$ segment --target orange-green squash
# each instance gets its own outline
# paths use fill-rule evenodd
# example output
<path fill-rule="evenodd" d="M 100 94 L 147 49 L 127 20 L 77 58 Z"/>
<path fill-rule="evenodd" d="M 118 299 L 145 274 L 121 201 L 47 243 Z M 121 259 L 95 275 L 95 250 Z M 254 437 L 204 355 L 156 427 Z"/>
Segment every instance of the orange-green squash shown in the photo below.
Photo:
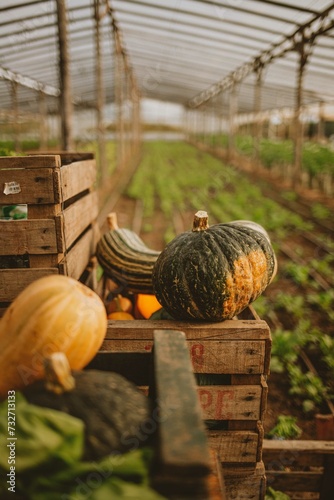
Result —
<path fill-rule="evenodd" d="M 207 211 L 200 211 L 195 214 L 192 230 L 179 235 L 167 245 L 158 258 L 154 267 L 152 275 L 153 290 L 158 300 L 164 308 L 174 319 L 183 320 L 221 321 L 232 318 L 243 310 L 263 292 L 275 276 L 277 268 L 277 261 L 268 235 L 263 227 L 251 221 L 239 221 L 217 224 L 209 227 Z"/>

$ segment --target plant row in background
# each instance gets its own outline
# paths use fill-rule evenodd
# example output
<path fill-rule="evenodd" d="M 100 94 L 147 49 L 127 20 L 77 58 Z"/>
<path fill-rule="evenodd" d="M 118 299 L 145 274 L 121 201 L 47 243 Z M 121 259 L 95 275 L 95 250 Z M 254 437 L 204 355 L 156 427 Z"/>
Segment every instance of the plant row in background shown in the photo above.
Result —
<path fill-rule="evenodd" d="M 303 145 L 302 156 L 302 168 L 312 177 L 321 173 L 328 173 L 334 176 L 334 148 L 330 145 L 325 145 L 309 141 L 305 141 Z M 267 168 L 270 169 L 277 165 L 289 165 L 293 164 L 293 140 L 284 140 L 261 138 L 259 145 L 259 155 L 261 163 Z M 237 135 L 234 140 L 236 150 L 242 154 L 250 157 L 254 155 L 254 138 L 249 135 Z M 213 147 L 221 147 L 226 149 L 228 145 L 228 135 L 214 135 L 212 136 L 206 136 L 205 141 Z M 203 137 L 198 136 L 198 139 L 203 141 Z"/>
<path fill-rule="evenodd" d="M 128 189 L 127 195 L 142 201 L 144 220 L 143 228 L 147 231 L 154 230 L 149 222 L 155 210 L 161 210 L 169 224 L 165 234 L 165 242 L 170 241 L 175 235 L 173 220 L 176 213 L 189 215 L 189 229 L 191 226 L 193 213 L 200 209 L 209 212 L 211 224 L 241 219 L 251 220 L 260 224 L 269 232 L 274 248 L 278 254 L 282 241 L 288 242 L 296 233 L 312 229 L 312 224 L 301 219 L 301 217 L 262 195 L 260 189 L 251 183 L 232 167 L 226 166 L 218 159 L 185 143 L 177 142 L 156 142 L 146 143 L 142 161 Z M 289 261 L 279 270 L 278 279 L 288 279 L 294 283 L 294 290 L 292 295 L 282 289 L 263 294 L 253 305 L 262 318 L 272 325 L 273 344 L 272 357 L 272 371 L 286 373 L 290 382 L 291 395 L 297 396 L 305 412 L 319 411 L 327 398 L 331 398 L 334 391 L 330 376 L 334 366 L 334 341 L 329 328 L 333 321 L 334 291 L 321 291 L 316 282 L 310 277 L 309 266 L 315 268 L 322 266 L 323 273 L 330 275 L 334 257 L 330 256 L 320 262 L 315 256 L 307 266 L 302 266 Z M 321 378 L 310 371 L 297 361 L 302 349 L 319 358 L 322 371 Z M 277 326 L 272 317 L 283 313 L 285 320 L 281 325 Z M 321 317 L 321 323 L 314 320 Z M 304 250 L 300 246 L 299 254 Z"/>

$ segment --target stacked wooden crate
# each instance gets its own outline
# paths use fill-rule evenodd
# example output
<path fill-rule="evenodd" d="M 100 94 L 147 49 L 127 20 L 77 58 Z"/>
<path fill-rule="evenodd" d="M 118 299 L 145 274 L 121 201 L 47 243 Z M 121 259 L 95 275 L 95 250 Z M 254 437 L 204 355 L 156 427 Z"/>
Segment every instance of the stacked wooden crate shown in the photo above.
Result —
<path fill-rule="evenodd" d="M 0 301 L 2 308 L 6 307 L 28 284 L 42 276 L 55 273 L 67 275 L 79 280 L 94 253 L 98 235 L 98 227 L 96 221 L 98 213 L 98 202 L 95 187 L 97 171 L 93 153 L 65 153 L 8 157 L 0 157 L 0 205 L 27 205 L 27 220 L 0 220 Z"/>
<path fill-rule="evenodd" d="M 148 420 L 143 423 L 136 436 L 132 438 L 133 448 L 141 446 L 151 446 L 154 451 L 154 461 L 150 476 L 151 485 L 169 500 L 227 500 L 221 465 L 216 453 L 209 446 L 196 389 L 196 382 L 193 372 L 185 334 L 179 331 L 158 329 L 151 332 L 153 350 L 127 350 L 99 352 L 86 368 L 112 371 L 120 374 L 138 386 L 147 386 L 147 394 L 151 402 L 152 411 Z"/>
<path fill-rule="evenodd" d="M 185 333 L 195 375 L 197 379 L 197 390 L 207 428 L 207 434 L 211 448 L 216 451 L 223 467 L 227 496 L 228 500 L 237 499 L 264 499 L 266 486 L 265 468 L 262 460 L 263 422 L 267 398 L 267 385 L 266 380 L 269 370 L 271 343 L 271 337 L 268 325 L 254 314 L 252 309 L 248 309 L 243 316 L 252 319 L 238 319 L 215 323 L 183 322 L 164 320 L 109 321 L 107 334 L 101 350 L 122 353 L 132 351 L 142 354 L 152 349 L 154 329 L 171 329 L 181 331 Z"/>

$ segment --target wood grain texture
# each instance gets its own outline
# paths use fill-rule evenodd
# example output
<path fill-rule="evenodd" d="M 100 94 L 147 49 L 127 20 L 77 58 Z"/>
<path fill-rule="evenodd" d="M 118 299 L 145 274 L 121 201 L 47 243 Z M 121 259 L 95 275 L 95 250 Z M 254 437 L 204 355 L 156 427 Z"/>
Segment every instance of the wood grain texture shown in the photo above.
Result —
<path fill-rule="evenodd" d="M 63 229 L 64 247 L 69 248 L 73 243 L 90 224 L 96 220 L 98 213 L 98 205 L 97 194 L 96 192 L 92 192 L 73 203 L 63 211 L 62 216 L 63 220 L 62 222 L 64 227 Z"/>
<path fill-rule="evenodd" d="M 68 276 L 79 279 L 86 267 L 92 255 L 94 255 L 98 233 L 98 229 L 96 224 L 93 224 L 81 237 L 69 251 L 63 260 L 59 265 L 59 272 Z"/>
<path fill-rule="evenodd" d="M 216 451 L 221 462 L 232 463 L 230 462 L 247 463 L 257 463 L 257 456 L 259 437 L 258 433 L 250 431 L 229 431 L 209 430 L 207 433 L 210 447 Z"/>
<path fill-rule="evenodd" d="M 227 499 L 244 500 L 264 500 L 265 496 L 267 483 L 266 479 L 265 470 L 263 462 L 258 462 L 252 473 L 247 469 L 243 470 L 234 468 L 223 467 L 223 470 Z"/>
<path fill-rule="evenodd" d="M 155 394 L 159 407 L 159 442 L 161 466 L 165 474 L 195 475 L 206 475 L 210 469 L 210 457 L 208 451 L 204 424 L 196 390 L 196 383 L 193 375 L 184 333 L 172 330 L 156 330 L 154 335 L 155 341 L 153 354 L 155 379 Z"/>
<path fill-rule="evenodd" d="M 55 168 L 59 168 L 61 165 L 61 157 L 57 154 L 35 154 L 37 155 L 17 156 L 0 156 L 0 169 L 24 169 Z"/>
<path fill-rule="evenodd" d="M 0 245 L 0 255 L 21 255 L 26 253 L 33 254 L 58 253 L 56 226 L 55 221 L 51 219 L 41 219 L 39 220 L 21 220 L 6 222 L 0 222 L 0 230 L 1 234 Z"/>
<path fill-rule="evenodd" d="M 8 170 L 0 168 L 0 184 L 1 188 L 0 197 L 0 204 L 8 205 L 11 204 L 48 204 L 57 203 L 57 198 L 55 194 L 54 183 L 55 182 L 53 169 L 44 167 L 46 168 L 39 168 L 13 169 Z M 4 184 L 13 181 L 17 182 L 20 186 L 21 192 L 18 193 L 5 195 L 3 192 Z M 28 210 L 28 218 L 29 216 L 29 208 Z"/>
<path fill-rule="evenodd" d="M 24 269 L 0 269 L 0 302 L 10 302 L 15 299 L 18 294 L 27 286 L 32 282 L 46 275 L 51 274 L 58 274 L 59 272 L 57 268 L 31 269 Z"/>
<path fill-rule="evenodd" d="M 64 202 L 79 193 L 88 189 L 92 188 L 96 180 L 96 164 L 95 160 L 86 160 L 82 161 L 79 161 L 62 166 L 60 170 L 61 201 Z"/>
<path fill-rule="evenodd" d="M 150 320 L 144 321 L 140 320 L 130 321 L 122 321 L 121 325 L 117 325 L 118 321 L 108 321 L 108 327 L 106 335 L 106 339 L 110 339 L 115 338 L 116 331 L 120 332 L 123 339 L 144 339 L 153 338 L 153 329 L 176 329 L 185 332 L 188 340 L 193 340 L 197 339 L 206 340 L 252 340 L 256 339 L 271 340 L 270 331 L 266 322 L 262 320 L 258 321 L 250 320 L 228 320 L 218 323 L 191 322 L 167 320 Z"/>

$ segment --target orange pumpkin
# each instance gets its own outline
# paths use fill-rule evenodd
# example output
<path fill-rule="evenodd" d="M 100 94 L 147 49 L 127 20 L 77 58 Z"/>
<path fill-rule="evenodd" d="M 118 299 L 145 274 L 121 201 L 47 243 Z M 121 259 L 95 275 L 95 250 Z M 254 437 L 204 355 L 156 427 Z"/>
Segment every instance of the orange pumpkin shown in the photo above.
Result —
<path fill-rule="evenodd" d="M 67 355 L 71 369 L 79 370 L 86 366 L 96 354 L 105 336 L 107 328 L 107 316 L 103 302 L 97 294 L 89 288 L 78 281 L 69 277 L 60 275 L 48 275 L 34 281 L 21 292 L 8 308 L 0 321 L 0 398 L 7 398 L 8 390 L 21 389 L 26 385 L 44 376 L 43 360 L 52 353 L 60 351 Z"/>
<path fill-rule="evenodd" d="M 154 295 L 150 294 L 138 294 L 136 298 L 136 316 L 139 318 L 148 319 L 151 315 L 162 307 Z"/>
<path fill-rule="evenodd" d="M 120 312 L 120 311 L 129 313 L 131 314 L 133 309 L 133 305 L 131 300 L 127 297 L 123 296 L 119 294 L 115 297 L 107 304 L 106 308 L 107 314 L 109 314 L 115 312 Z"/>
<path fill-rule="evenodd" d="M 134 320 L 134 317 L 129 313 L 122 311 L 116 311 L 111 313 L 107 315 L 108 320 Z"/>

